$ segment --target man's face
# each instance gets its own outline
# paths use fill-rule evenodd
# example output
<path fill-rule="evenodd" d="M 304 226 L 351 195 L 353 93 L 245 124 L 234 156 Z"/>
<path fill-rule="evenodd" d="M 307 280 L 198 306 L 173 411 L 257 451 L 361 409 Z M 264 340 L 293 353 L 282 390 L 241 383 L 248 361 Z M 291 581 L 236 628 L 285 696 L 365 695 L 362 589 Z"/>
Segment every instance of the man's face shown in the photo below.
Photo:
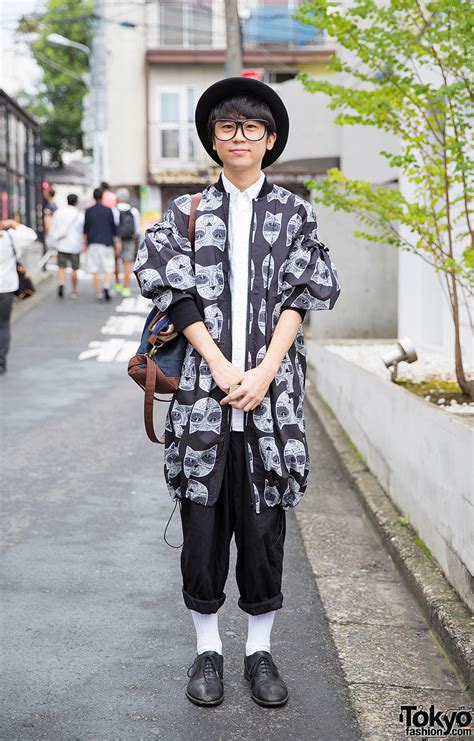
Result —
<path fill-rule="evenodd" d="M 214 137 L 213 142 L 213 148 L 217 153 L 224 165 L 233 169 L 243 171 L 260 165 L 267 151 L 272 149 L 276 140 L 276 134 L 265 134 L 263 138 L 258 141 L 254 141 L 248 140 L 243 134 L 242 129 L 239 125 L 232 139 L 226 141 L 222 141 Z M 243 117 L 235 118 L 240 121 L 245 120 Z"/>

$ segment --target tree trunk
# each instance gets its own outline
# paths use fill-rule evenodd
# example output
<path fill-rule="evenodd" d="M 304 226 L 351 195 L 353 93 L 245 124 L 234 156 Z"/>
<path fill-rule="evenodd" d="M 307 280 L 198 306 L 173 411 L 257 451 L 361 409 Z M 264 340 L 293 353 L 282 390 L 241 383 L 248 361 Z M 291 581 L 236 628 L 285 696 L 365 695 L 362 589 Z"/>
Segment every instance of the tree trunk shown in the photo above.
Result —
<path fill-rule="evenodd" d="M 449 279 L 451 282 L 451 287 L 450 294 L 453 313 L 453 317 L 455 336 L 455 369 L 457 381 L 464 395 L 470 398 L 474 398 L 474 382 L 469 382 L 466 378 L 464 370 L 461 345 L 460 336 L 460 328 L 459 305 L 456 278 L 453 273 L 449 273 Z"/>

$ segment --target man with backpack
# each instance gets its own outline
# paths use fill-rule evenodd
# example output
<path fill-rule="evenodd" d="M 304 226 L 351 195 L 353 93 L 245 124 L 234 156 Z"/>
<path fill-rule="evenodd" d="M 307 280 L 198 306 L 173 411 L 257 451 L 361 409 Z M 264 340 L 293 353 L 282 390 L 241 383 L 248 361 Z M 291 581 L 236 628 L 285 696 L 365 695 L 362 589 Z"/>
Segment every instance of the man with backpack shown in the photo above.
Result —
<path fill-rule="evenodd" d="M 141 226 L 140 215 L 138 209 L 130 205 L 130 194 L 128 188 L 119 188 L 116 192 L 117 204 L 114 209 L 114 217 L 118 232 L 122 242 L 122 248 L 120 258 L 117 258 L 115 290 L 124 297 L 130 296 L 130 290 L 129 285 L 132 266 L 134 262 L 138 245 L 138 241 L 141 231 Z M 120 282 L 118 264 L 121 257 L 123 264 L 123 283 Z"/>
<path fill-rule="evenodd" d="M 172 499 L 179 501 L 184 540 L 181 561 L 184 600 L 196 629 L 197 657 L 188 672 L 187 698 L 198 705 L 215 706 L 224 700 L 223 651 L 217 615 L 226 597 L 224 590 L 229 568 L 229 544 L 234 534 L 237 548 L 236 577 L 240 594 L 238 605 L 248 616 L 248 631 L 243 664 L 252 699 L 261 706 L 276 707 L 288 702 L 288 690 L 271 654 L 271 634 L 275 613 L 283 607 L 282 580 L 286 511 L 298 504 L 307 486 L 309 465 L 303 406 L 306 368 L 305 345 L 301 322 L 307 310 L 332 310 L 340 293 L 337 271 L 324 244 L 319 239 L 315 212 L 310 202 L 280 186 L 270 184 L 262 171 L 276 161 L 285 148 L 289 129 L 288 114 L 276 91 L 258 80 L 236 77 L 219 81 L 205 91 L 198 102 L 195 117 L 197 132 L 206 151 L 224 170 L 218 181 L 205 189 L 196 212 L 194 244 L 188 235 L 193 203 L 190 195 L 180 195 L 142 242 L 134 268 L 144 296 L 151 299 L 188 341 L 178 388 L 171 401 L 165 425 L 165 479 Z M 292 637 L 290 612 L 287 631 Z"/>

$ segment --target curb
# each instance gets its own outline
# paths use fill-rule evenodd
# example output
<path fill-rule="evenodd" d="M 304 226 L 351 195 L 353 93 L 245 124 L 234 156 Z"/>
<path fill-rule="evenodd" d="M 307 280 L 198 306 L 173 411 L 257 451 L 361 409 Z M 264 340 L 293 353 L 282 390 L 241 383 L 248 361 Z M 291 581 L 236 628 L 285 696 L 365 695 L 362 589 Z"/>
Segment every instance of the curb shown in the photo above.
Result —
<path fill-rule="evenodd" d="M 470 638 L 473 626 L 472 617 L 468 609 L 448 582 L 439 566 L 432 557 L 426 555 L 416 541 L 416 533 L 409 525 L 402 526 L 399 519 L 401 514 L 364 462 L 331 409 L 317 392 L 313 384 L 307 378 L 306 389 L 306 398 L 312 410 L 318 417 L 337 453 L 362 505 L 405 581 L 414 595 L 425 618 L 464 682 L 465 690 L 473 699 L 474 658 Z"/>

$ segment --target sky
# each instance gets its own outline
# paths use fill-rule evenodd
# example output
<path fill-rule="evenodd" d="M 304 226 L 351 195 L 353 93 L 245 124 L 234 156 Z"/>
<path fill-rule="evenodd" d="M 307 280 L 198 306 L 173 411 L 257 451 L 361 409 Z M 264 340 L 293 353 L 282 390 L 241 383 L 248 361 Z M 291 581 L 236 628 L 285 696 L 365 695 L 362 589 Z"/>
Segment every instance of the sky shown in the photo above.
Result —
<path fill-rule="evenodd" d="M 38 78 L 38 70 L 29 52 L 27 44 L 15 35 L 15 30 L 21 16 L 44 7 L 44 0 L 0 0 L 0 87 L 13 97 L 18 90 L 23 88 L 29 92 L 33 92 Z"/>

